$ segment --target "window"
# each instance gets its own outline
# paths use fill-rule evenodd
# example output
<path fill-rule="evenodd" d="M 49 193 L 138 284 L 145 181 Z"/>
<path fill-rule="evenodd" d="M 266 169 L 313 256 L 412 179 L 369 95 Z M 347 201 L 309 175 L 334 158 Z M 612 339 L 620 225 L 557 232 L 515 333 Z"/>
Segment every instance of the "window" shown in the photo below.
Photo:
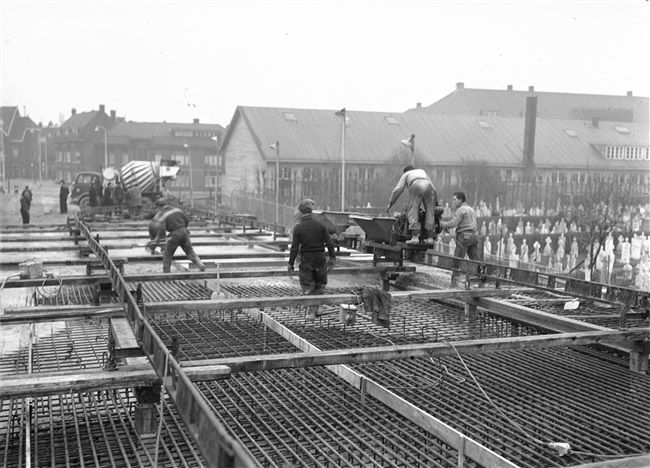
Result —
<path fill-rule="evenodd" d="M 484 129 L 491 129 L 491 125 L 486 121 L 482 120 L 478 120 L 480 121 L 477 121 L 480 127 Z"/>
<path fill-rule="evenodd" d="M 358 172 L 358 178 L 362 180 L 369 180 L 374 179 L 374 168 L 370 167 L 365 168 L 361 167 Z"/>
<path fill-rule="evenodd" d="M 296 118 L 295 114 L 294 114 L 290 112 L 284 112 L 283 115 L 286 121 L 295 122 L 297 122 L 297 118 Z"/>
<path fill-rule="evenodd" d="M 399 125 L 399 123 L 395 117 L 391 116 L 386 116 L 385 119 L 389 125 Z"/>
<path fill-rule="evenodd" d="M 205 165 L 208 166 L 216 167 L 217 165 L 218 160 L 218 156 L 216 155 L 205 155 L 204 160 Z"/>
<path fill-rule="evenodd" d="M 618 133 L 625 134 L 629 134 L 630 132 L 630 131 L 627 127 L 619 126 L 615 126 L 614 128 Z"/>
<path fill-rule="evenodd" d="M 649 160 L 649 151 L 648 147 L 619 146 L 607 146 L 605 151 L 605 155 L 606 159 L 627 160 Z"/>
<path fill-rule="evenodd" d="M 291 180 L 291 168 L 289 167 L 280 167 L 280 180 Z"/>
<path fill-rule="evenodd" d="M 307 167 L 303 168 L 303 180 L 306 181 L 311 181 L 315 180 L 316 176 L 316 172 L 315 168 L 310 167 Z"/>
<path fill-rule="evenodd" d="M 502 115 L 502 112 L 497 110 L 482 110 L 479 115 L 484 116 L 494 117 L 498 117 Z"/>
<path fill-rule="evenodd" d="M 189 164 L 189 155 L 185 154 L 176 154 L 172 155 L 171 159 L 176 161 L 178 165 L 183 165 L 188 166 Z"/>
<path fill-rule="evenodd" d="M 577 134 L 573 130 L 569 129 L 564 129 L 565 133 L 571 137 L 577 138 Z"/>

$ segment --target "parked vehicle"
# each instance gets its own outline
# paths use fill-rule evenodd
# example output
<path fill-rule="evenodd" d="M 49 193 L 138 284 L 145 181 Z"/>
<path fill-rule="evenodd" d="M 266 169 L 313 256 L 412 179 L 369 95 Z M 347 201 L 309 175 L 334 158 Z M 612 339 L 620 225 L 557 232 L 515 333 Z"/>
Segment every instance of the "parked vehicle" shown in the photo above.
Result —
<path fill-rule="evenodd" d="M 135 186 L 139 186 L 142 197 L 143 210 L 153 209 L 154 201 L 163 196 L 162 191 L 169 180 L 175 180 L 180 170 L 175 161 L 163 160 L 159 162 L 147 161 L 130 161 L 123 165 L 119 170 L 112 167 L 105 168 L 102 173 L 89 171 L 78 173 L 71 189 L 71 203 L 79 205 L 82 210 L 89 206 L 89 193 L 91 185 L 99 183 L 103 187 L 115 188 L 120 185 L 127 197 L 124 203 L 129 203 L 130 189 Z"/>

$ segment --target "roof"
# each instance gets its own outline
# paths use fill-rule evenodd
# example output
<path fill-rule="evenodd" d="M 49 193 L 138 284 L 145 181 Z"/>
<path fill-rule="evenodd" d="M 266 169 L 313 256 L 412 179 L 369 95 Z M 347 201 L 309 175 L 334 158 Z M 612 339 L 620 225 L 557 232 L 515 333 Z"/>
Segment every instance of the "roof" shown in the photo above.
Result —
<path fill-rule="evenodd" d="M 118 122 L 108 130 L 108 140 L 113 144 L 125 144 L 133 140 L 151 140 L 155 145 L 166 146 L 177 146 L 188 139 L 184 136 L 174 136 L 171 130 L 201 130 L 213 133 L 221 133 L 225 130 L 221 125 L 215 124 L 187 123 L 147 122 Z M 209 136 L 206 135 L 204 145 L 201 145 L 201 141 L 194 138 L 191 139 L 196 146 L 214 145 Z"/>
<path fill-rule="evenodd" d="M 648 98 L 629 95 L 623 96 L 531 91 L 471 89 L 466 88 L 459 82 L 456 90 L 427 107 L 421 107 L 408 110 L 407 113 L 418 112 L 441 114 L 481 115 L 487 112 L 500 112 L 503 117 L 521 117 L 525 115 L 526 98 L 530 96 L 538 96 L 537 114 L 543 118 L 590 120 L 595 117 L 602 120 L 643 123 L 649 123 L 649 103 Z"/>
<path fill-rule="evenodd" d="M 503 167 L 521 167 L 523 163 L 523 150 L 525 118 L 481 117 L 471 115 L 440 115 L 423 112 L 392 113 L 353 111 L 346 111 L 345 161 L 357 164 L 390 164 L 395 153 L 407 149 L 399 143 L 412 134 L 416 135 L 416 160 L 419 164 L 440 165 L 457 165 L 463 161 L 479 161 Z M 280 161 L 315 162 L 340 162 L 341 120 L 333 110 L 253 107 L 238 106 L 221 147 L 226 149 L 238 121 L 247 126 L 259 151 L 268 162 L 275 161 L 276 153 L 269 145 L 280 142 Z M 537 118 L 534 155 L 536 167 L 582 168 L 588 164 L 595 168 L 648 170 L 648 161 L 616 160 L 604 159 L 600 145 L 649 147 L 649 128 L 644 124 L 601 122 L 596 129 L 591 120 L 553 119 Z M 614 128 L 625 126 L 630 133 L 621 133 Z"/>
<path fill-rule="evenodd" d="M 4 135 L 9 135 L 13 124 L 16 117 L 19 117 L 19 112 L 17 106 L 4 106 L 0 108 L 0 118 L 2 121 L 2 131 Z"/>
<path fill-rule="evenodd" d="M 74 114 L 61 125 L 61 129 L 70 128 L 83 128 L 91 122 L 96 116 L 100 114 L 100 111 L 89 111 L 87 112 L 79 112 Z"/>

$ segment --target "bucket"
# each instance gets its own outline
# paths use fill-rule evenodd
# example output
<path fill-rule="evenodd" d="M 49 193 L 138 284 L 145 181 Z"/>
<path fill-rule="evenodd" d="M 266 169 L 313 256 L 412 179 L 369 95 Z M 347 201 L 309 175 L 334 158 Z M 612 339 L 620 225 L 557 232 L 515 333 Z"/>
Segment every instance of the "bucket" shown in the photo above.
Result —
<path fill-rule="evenodd" d="M 339 312 L 339 319 L 342 324 L 347 325 L 355 325 L 356 321 L 357 306 L 353 304 L 341 304 Z"/>
<path fill-rule="evenodd" d="M 20 279 L 35 279 L 43 277 L 43 265 L 41 260 L 33 260 L 24 262 L 19 264 L 20 274 Z"/>

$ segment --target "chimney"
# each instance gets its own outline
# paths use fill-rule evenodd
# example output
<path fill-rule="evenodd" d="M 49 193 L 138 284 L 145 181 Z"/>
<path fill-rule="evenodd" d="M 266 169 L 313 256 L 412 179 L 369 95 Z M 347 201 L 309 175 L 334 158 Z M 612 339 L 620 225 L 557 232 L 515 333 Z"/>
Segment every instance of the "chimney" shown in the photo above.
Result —
<path fill-rule="evenodd" d="M 535 166 L 534 157 L 535 131 L 536 131 L 537 104 L 538 96 L 531 96 L 526 98 L 525 128 L 524 131 L 524 146 L 523 150 L 524 164 L 524 171 L 527 176 L 531 176 Z"/>
<path fill-rule="evenodd" d="M 111 110 L 110 112 L 110 116 L 113 121 L 117 120 L 116 119 L 116 112 L 115 110 Z"/>
<path fill-rule="evenodd" d="M 530 92 L 534 92 L 534 86 L 529 86 L 528 91 Z"/>
<path fill-rule="evenodd" d="M 99 106 L 99 110 L 101 113 L 105 113 L 105 106 L 104 104 L 100 104 Z"/>
<path fill-rule="evenodd" d="M 633 91 L 627 91 L 627 97 L 632 97 L 633 95 Z"/>
<path fill-rule="evenodd" d="M 194 124 L 199 124 L 199 118 L 194 118 L 193 121 Z"/>
<path fill-rule="evenodd" d="M 513 91 L 513 85 L 507 85 L 507 90 L 509 91 Z"/>
<path fill-rule="evenodd" d="M 592 120 L 592 126 L 595 128 L 599 128 L 599 118 L 597 117 L 593 117 Z"/>
<path fill-rule="evenodd" d="M 72 108 L 71 113 L 72 116 L 76 115 L 76 108 Z"/>
<path fill-rule="evenodd" d="M 456 88 L 457 90 L 464 89 L 464 83 L 462 82 L 457 82 L 456 84 Z"/>
<path fill-rule="evenodd" d="M 416 104 L 416 108 L 419 109 L 423 108 L 422 107 L 422 103 L 421 102 L 417 102 Z"/>

